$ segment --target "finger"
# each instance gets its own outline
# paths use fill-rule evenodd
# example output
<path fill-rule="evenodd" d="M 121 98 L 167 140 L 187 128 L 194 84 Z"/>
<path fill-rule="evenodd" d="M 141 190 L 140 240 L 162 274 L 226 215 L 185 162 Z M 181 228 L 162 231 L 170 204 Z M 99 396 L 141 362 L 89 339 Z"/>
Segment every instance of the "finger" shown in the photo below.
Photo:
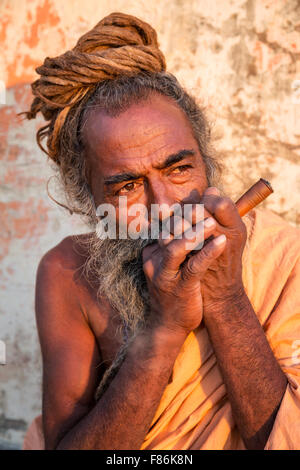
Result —
<path fill-rule="evenodd" d="M 170 230 L 174 237 L 181 237 L 183 233 L 190 229 L 192 225 L 187 219 L 177 216 L 176 217 L 172 217 L 172 219 L 170 225 Z"/>
<path fill-rule="evenodd" d="M 164 249 L 163 253 L 162 268 L 167 271 L 177 273 L 181 264 L 185 261 L 187 255 L 192 251 L 199 248 L 199 245 L 211 235 L 215 229 L 216 223 L 213 218 L 209 218 L 204 221 L 202 221 L 192 227 L 183 234 L 181 239 L 175 239 L 168 244 Z"/>
<path fill-rule="evenodd" d="M 159 250 L 159 248 L 158 243 L 153 243 L 143 248 L 142 253 L 142 257 L 143 263 L 145 263 L 152 258 L 152 256 L 156 254 Z"/>
<path fill-rule="evenodd" d="M 198 252 L 191 257 L 189 259 L 183 267 L 181 273 L 183 281 L 189 281 L 196 278 L 200 281 L 211 264 L 212 262 L 222 254 L 226 246 L 226 236 L 223 234 L 212 240 L 208 243 Z"/>
<path fill-rule="evenodd" d="M 212 214 L 208 211 L 203 202 L 195 204 L 184 206 L 184 218 L 193 225 L 194 225 L 203 220 L 207 218 L 212 216 Z M 211 197 L 211 195 L 207 195 L 207 199 Z M 217 197 L 215 196 L 213 195 L 213 197 Z"/>
<path fill-rule="evenodd" d="M 223 226 L 227 227 L 231 227 L 241 223 L 241 218 L 239 214 L 235 204 L 230 198 L 226 197 L 217 196 L 210 194 L 204 194 L 201 201 L 204 205 L 206 210 L 215 218 L 217 222 Z"/>
<path fill-rule="evenodd" d="M 165 223 L 162 230 L 159 234 L 159 245 L 162 247 L 166 246 L 175 238 L 182 238 L 183 233 L 190 229 L 191 225 L 188 220 L 185 219 L 180 216 L 175 215 L 170 218 L 168 222 Z"/>
<path fill-rule="evenodd" d="M 211 216 L 213 214 L 210 214 L 204 206 L 203 202 L 196 204 L 186 204 L 182 207 L 184 207 L 184 218 L 186 219 L 193 225 L 206 218 Z M 211 186 L 213 187 L 208 187 L 204 192 L 202 198 L 205 194 L 205 196 L 220 196 L 221 194 L 220 190 L 218 188 Z"/>
<path fill-rule="evenodd" d="M 191 225 L 194 225 L 208 217 L 205 213 L 204 208 L 204 204 L 200 203 L 196 203 L 198 204 L 188 204 L 184 205 L 183 215 L 184 219 L 188 221 Z"/>
<path fill-rule="evenodd" d="M 163 248 L 164 247 L 168 245 L 174 238 L 174 235 L 170 233 L 169 234 L 166 230 L 162 230 L 159 234 L 158 242 L 159 246 Z"/>
<path fill-rule="evenodd" d="M 211 186 L 213 187 L 208 187 L 204 192 L 205 195 L 211 195 L 220 196 L 221 194 L 219 189 L 215 187 Z"/>

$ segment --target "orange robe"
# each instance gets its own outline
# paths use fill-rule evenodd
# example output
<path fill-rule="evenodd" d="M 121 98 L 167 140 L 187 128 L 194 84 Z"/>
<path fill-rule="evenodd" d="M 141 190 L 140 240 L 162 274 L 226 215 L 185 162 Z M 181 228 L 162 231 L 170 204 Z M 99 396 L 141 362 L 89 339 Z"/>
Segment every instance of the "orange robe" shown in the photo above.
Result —
<path fill-rule="evenodd" d="M 285 449 L 294 450 L 300 448 L 300 230 L 291 226 L 278 216 L 269 211 L 255 209 L 243 218 L 247 228 L 248 236 L 243 255 L 243 283 L 248 296 L 266 335 L 273 352 L 289 381 L 265 449 Z M 213 349 L 205 327 L 202 323 L 199 328 L 190 333 L 182 347 L 173 367 L 172 381 L 167 385 L 153 419 L 151 427 L 140 449 L 153 450 L 163 450 L 176 449 L 180 450 L 229 449 L 234 450 L 245 449 L 241 436 L 233 418 L 231 407 Z M 40 417 L 32 423 L 25 437 L 24 448 L 43 448 L 43 442 Z"/>

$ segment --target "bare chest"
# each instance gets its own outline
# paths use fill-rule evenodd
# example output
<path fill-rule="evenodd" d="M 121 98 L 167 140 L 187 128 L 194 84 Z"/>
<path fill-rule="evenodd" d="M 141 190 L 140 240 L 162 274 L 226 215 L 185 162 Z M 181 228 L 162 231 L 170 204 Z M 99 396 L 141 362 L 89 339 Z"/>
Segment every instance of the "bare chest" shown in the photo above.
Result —
<path fill-rule="evenodd" d="M 98 347 L 101 358 L 102 367 L 105 369 L 110 366 L 116 355 L 123 341 L 122 322 L 120 316 L 109 304 L 106 300 L 97 298 L 97 292 L 95 288 L 85 286 L 81 291 L 80 301 L 82 309 L 86 317 Z"/>

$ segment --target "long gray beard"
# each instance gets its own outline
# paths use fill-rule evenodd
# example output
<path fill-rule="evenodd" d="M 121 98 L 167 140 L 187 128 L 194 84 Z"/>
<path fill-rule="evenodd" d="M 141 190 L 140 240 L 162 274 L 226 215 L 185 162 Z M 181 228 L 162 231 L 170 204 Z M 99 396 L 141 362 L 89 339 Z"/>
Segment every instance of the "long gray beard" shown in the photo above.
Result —
<path fill-rule="evenodd" d="M 125 358 L 128 348 L 138 333 L 145 327 L 150 310 L 150 302 L 146 279 L 143 271 L 142 254 L 143 247 L 158 240 L 144 239 L 134 240 L 130 239 L 120 240 L 106 239 L 102 240 L 94 233 L 84 240 L 84 244 L 87 250 L 87 259 L 84 268 L 86 277 L 96 285 L 99 303 L 104 297 L 120 317 L 122 321 L 121 332 L 123 339 L 122 345 L 110 367 L 105 372 L 96 391 L 95 397 L 97 401 L 102 396 L 117 373 Z"/>

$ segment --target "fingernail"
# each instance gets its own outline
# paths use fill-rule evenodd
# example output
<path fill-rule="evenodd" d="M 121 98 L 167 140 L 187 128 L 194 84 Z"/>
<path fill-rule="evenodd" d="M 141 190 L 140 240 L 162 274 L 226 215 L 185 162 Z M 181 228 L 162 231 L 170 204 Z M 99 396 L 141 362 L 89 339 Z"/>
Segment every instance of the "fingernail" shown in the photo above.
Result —
<path fill-rule="evenodd" d="M 214 239 L 214 243 L 219 246 L 220 245 L 224 244 L 226 240 L 226 236 L 223 234 L 221 235 L 220 235 Z"/>
<path fill-rule="evenodd" d="M 207 228 L 209 228 L 215 225 L 216 224 L 214 219 L 211 217 L 210 217 L 206 219 L 205 218 L 204 225 Z"/>

